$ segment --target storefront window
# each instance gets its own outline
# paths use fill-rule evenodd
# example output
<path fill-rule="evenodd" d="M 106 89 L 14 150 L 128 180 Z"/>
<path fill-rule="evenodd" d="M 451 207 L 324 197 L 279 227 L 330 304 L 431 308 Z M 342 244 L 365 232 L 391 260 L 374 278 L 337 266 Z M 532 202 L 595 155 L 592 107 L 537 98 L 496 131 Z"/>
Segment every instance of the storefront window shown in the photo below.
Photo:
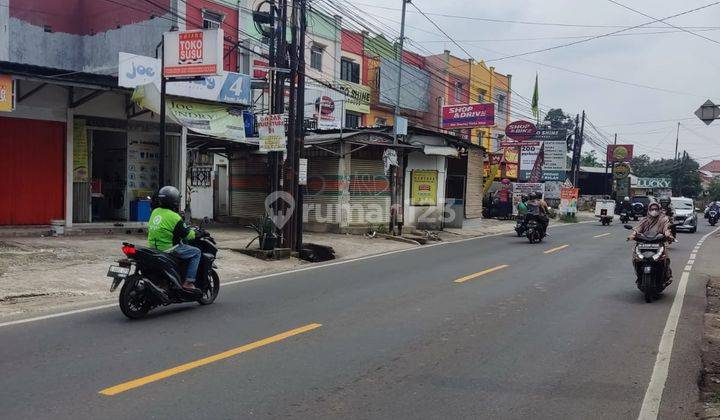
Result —
<path fill-rule="evenodd" d="M 346 113 L 345 122 L 345 127 L 348 128 L 356 128 L 360 126 L 361 126 L 362 116 L 358 114 L 348 112 Z"/>

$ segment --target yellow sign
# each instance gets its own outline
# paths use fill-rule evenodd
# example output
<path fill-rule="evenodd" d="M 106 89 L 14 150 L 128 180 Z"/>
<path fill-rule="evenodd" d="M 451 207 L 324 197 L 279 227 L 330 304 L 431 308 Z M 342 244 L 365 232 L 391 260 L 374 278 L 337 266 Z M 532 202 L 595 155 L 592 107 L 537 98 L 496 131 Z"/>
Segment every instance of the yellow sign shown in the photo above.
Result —
<path fill-rule="evenodd" d="M 85 120 L 79 119 L 75 119 L 73 122 L 73 182 L 88 182 L 89 178 L 88 149 L 88 142 L 86 125 Z"/>
<path fill-rule="evenodd" d="M 0 112 L 11 112 L 13 109 L 14 100 L 13 99 L 13 80 L 12 76 L 8 75 L 0 75 Z"/>
<path fill-rule="evenodd" d="M 625 163 L 618 163 L 613 169 L 613 174 L 615 179 L 618 180 L 627 178 L 630 174 L 631 169 L 629 165 Z"/>
<path fill-rule="evenodd" d="M 411 176 L 411 205 L 416 206 L 432 206 L 437 205 L 438 170 L 413 170 Z"/>
<path fill-rule="evenodd" d="M 345 92 L 346 97 L 344 106 L 346 111 L 356 112 L 366 114 L 370 113 L 370 104 L 371 92 L 369 87 L 351 82 L 342 80 L 337 82 L 337 87 L 341 90 Z"/>

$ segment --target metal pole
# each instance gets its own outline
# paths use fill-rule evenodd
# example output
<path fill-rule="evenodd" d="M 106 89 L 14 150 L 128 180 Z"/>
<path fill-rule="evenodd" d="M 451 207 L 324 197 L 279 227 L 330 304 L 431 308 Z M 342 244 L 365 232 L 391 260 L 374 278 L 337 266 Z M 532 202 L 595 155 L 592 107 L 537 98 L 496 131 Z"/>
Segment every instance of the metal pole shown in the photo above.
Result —
<path fill-rule="evenodd" d="M 164 76 L 164 37 L 162 43 L 163 54 L 161 60 L 161 80 L 160 103 L 160 119 L 159 124 L 160 124 L 159 147 L 159 158 L 160 158 L 158 170 L 159 182 L 160 187 L 165 186 L 165 158 L 166 108 L 166 80 Z M 181 174 L 181 176 L 185 176 L 185 174 Z M 182 152 L 185 153 L 184 149 Z"/>
<path fill-rule="evenodd" d="M 679 157 L 678 152 L 679 140 L 679 136 L 680 122 L 678 122 L 677 125 L 676 141 L 675 150 L 675 160 L 677 161 Z"/>
<path fill-rule="evenodd" d="M 296 104 L 297 94 L 296 87 L 298 45 L 297 26 L 297 2 L 293 0 L 290 19 L 291 35 L 291 42 L 289 50 L 290 60 L 289 94 L 287 142 L 287 158 L 285 162 L 284 181 L 284 189 L 293 199 L 297 203 L 298 192 L 297 176 L 296 155 L 298 151 L 296 147 Z M 283 228 L 283 233 L 284 247 L 294 250 L 296 249 L 296 230 L 297 216 L 302 213 L 301 209 L 295 208 L 288 222 Z"/>
<path fill-rule="evenodd" d="M 297 118 L 296 129 L 297 152 L 295 156 L 295 167 L 299 169 L 299 160 L 304 148 L 304 138 L 305 132 L 304 119 L 305 85 L 305 59 L 304 55 L 305 37 L 307 24 L 306 19 L 306 0 L 299 0 L 300 15 L 299 20 L 300 27 L 298 45 L 297 81 L 296 120 Z M 304 188 L 298 184 L 297 194 L 296 213 L 298 212 L 296 227 L 296 251 L 300 252 L 302 248 L 303 238 L 303 226 L 304 208 L 303 210 Z"/>
<path fill-rule="evenodd" d="M 398 143 L 398 122 L 400 118 L 401 110 L 401 102 L 400 104 L 402 81 L 403 59 L 404 38 L 406 11 L 406 5 L 410 0 L 402 0 L 402 9 L 401 24 L 399 44 L 399 48 L 395 55 L 398 62 L 398 71 L 395 109 L 393 129 L 394 129 L 393 143 L 396 147 Z M 397 214 L 399 210 L 397 193 L 398 187 L 398 175 L 399 167 L 391 167 L 390 180 L 391 201 L 390 224 L 390 231 L 394 236 L 397 231 Z M 400 162 L 400 158 L 398 155 L 398 166 Z"/>
<path fill-rule="evenodd" d="M 582 146 L 584 142 L 584 134 L 585 116 L 585 112 L 583 109 L 582 115 L 580 133 L 579 137 L 578 152 L 578 159 L 576 169 L 574 176 L 574 188 L 578 188 L 579 177 L 580 165 L 581 158 Z"/>

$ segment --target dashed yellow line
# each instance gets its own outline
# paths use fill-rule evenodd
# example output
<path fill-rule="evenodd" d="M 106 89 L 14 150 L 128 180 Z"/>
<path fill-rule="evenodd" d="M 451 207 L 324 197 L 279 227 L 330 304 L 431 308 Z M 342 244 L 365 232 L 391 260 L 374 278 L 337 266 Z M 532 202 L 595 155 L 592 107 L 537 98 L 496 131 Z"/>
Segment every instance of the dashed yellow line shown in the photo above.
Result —
<path fill-rule="evenodd" d="M 594 238 L 598 238 L 605 237 L 611 235 L 611 233 L 603 233 L 605 234 L 595 235 Z"/>
<path fill-rule="evenodd" d="M 157 381 L 200 367 L 215 362 L 261 347 L 313 330 L 322 326 L 321 324 L 313 323 L 251 343 L 191 362 L 187 363 L 143 377 L 101 390 L 99 393 L 107 396 L 111 396 Z"/>
<path fill-rule="evenodd" d="M 462 283 L 490 273 L 509 267 L 510 266 L 506 264 L 504 264 L 472 274 L 454 280 L 455 283 Z"/>
<path fill-rule="evenodd" d="M 550 254 L 559 251 L 568 247 L 570 246 L 566 244 L 555 248 L 554 248 L 544 251 L 544 254 Z"/>

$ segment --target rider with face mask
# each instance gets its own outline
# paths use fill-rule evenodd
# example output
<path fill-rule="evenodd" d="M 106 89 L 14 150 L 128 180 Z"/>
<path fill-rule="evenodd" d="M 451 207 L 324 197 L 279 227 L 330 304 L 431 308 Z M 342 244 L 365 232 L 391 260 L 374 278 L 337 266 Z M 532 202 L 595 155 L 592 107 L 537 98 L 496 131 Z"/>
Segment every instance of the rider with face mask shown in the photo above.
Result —
<path fill-rule="evenodd" d="M 661 206 L 657 203 L 653 203 L 649 205 L 647 217 L 642 220 L 635 228 L 629 238 L 629 240 L 635 240 L 636 234 L 641 233 L 646 236 L 653 237 L 659 234 L 663 234 L 668 242 L 672 242 L 674 239 L 670 227 L 670 220 L 661 212 Z M 667 247 L 664 247 L 668 283 L 671 282 L 672 274 L 670 266 L 670 259 L 667 253 Z"/>

